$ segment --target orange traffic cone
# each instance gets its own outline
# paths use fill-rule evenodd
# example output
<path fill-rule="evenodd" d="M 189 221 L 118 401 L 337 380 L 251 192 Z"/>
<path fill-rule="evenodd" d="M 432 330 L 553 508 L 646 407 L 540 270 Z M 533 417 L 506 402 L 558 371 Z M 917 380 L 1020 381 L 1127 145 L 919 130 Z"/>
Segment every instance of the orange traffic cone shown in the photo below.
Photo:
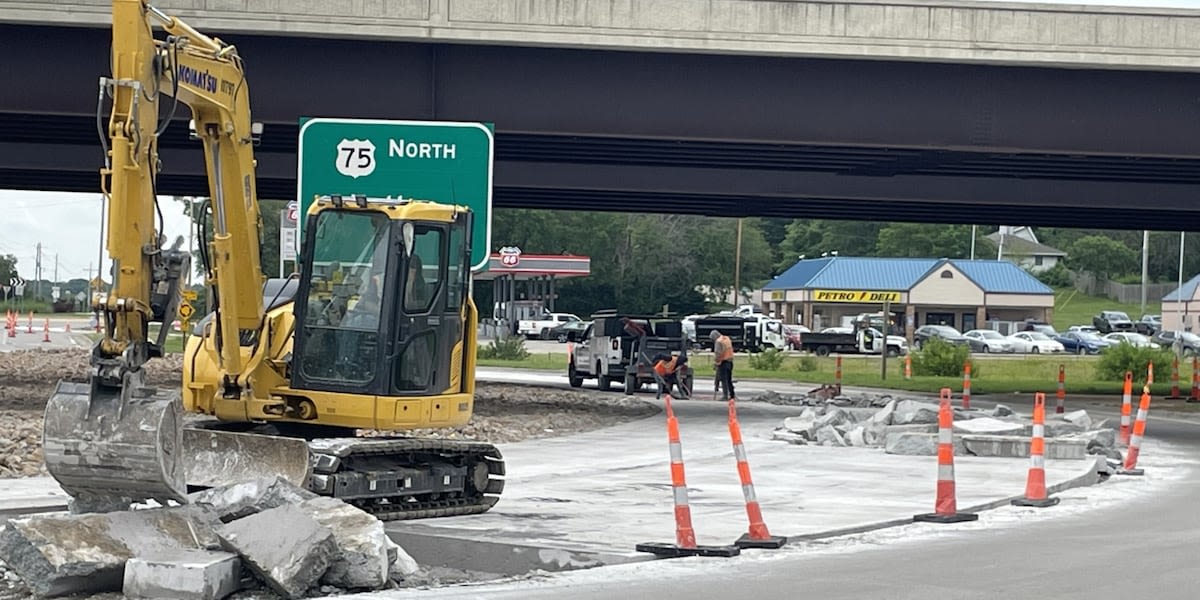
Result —
<path fill-rule="evenodd" d="M 739 548 L 752 548 L 775 549 L 782 547 L 788 540 L 784 537 L 771 535 L 763 519 L 752 481 L 748 459 L 743 443 L 736 411 L 735 400 L 732 396 L 728 402 L 728 423 L 741 486 L 744 494 L 749 525 L 748 533 L 742 535 L 734 544 Z"/>
<path fill-rule="evenodd" d="M 971 365 L 969 361 L 964 362 L 963 381 L 962 408 L 965 409 L 970 409 L 971 389 Z"/>
<path fill-rule="evenodd" d="M 906 353 L 904 363 L 904 376 L 905 380 L 911 380 L 912 376 L 912 368 L 911 355 Z"/>
<path fill-rule="evenodd" d="M 670 466 L 674 496 L 676 529 L 676 541 L 675 545 L 664 543 L 642 543 L 635 546 L 636 551 L 646 552 L 665 557 L 700 556 L 709 556 L 732 557 L 740 554 L 740 548 L 733 546 L 697 546 L 692 525 L 678 425 L 678 422 L 672 410 L 670 394 L 664 394 L 664 406 L 666 414 L 671 462 Z"/>
<path fill-rule="evenodd" d="M 1200 402 L 1200 357 L 1193 357 L 1192 363 L 1191 386 L 1191 393 L 1188 402 Z"/>
<path fill-rule="evenodd" d="M 1171 394 L 1164 399 L 1174 400 L 1183 399 L 1184 397 L 1180 395 L 1179 374 L 1179 362 L 1178 357 L 1173 359 L 1172 365 L 1171 386 Z"/>
<path fill-rule="evenodd" d="M 952 523 L 977 520 L 979 515 L 972 513 L 957 513 L 953 457 L 954 451 L 952 427 L 953 423 L 953 410 L 951 404 L 951 389 L 943 388 L 940 395 L 937 493 L 934 513 L 915 515 L 912 520 L 919 522 Z"/>
<path fill-rule="evenodd" d="M 836 395 L 841 396 L 842 392 L 842 377 L 843 369 L 842 371 L 843 360 L 841 355 L 837 355 L 835 363 L 835 375 Z"/>
<path fill-rule="evenodd" d="M 27 323 L 27 334 L 31 334 L 33 333 L 32 324 L 33 313 L 34 312 L 30 311 Z"/>
<path fill-rule="evenodd" d="M 1122 398 L 1122 404 L 1119 433 L 1120 443 L 1125 446 L 1129 446 L 1131 431 L 1131 412 L 1132 372 L 1128 371 L 1125 374 Z"/>
<path fill-rule="evenodd" d="M 47 318 L 44 322 L 43 333 L 44 331 L 44 337 L 42 341 L 45 343 L 51 342 L 49 328 L 49 319 Z"/>
<path fill-rule="evenodd" d="M 1124 465 L 1115 472 L 1122 475 L 1144 475 L 1144 470 L 1136 467 L 1137 461 L 1140 451 L 1140 446 L 1145 434 L 1146 419 L 1150 405 L 1150 389 L 1148 385 L 1143 388 L 1139 407 Z"/>
<path fill-rule="evenodd" d="M 65 326 L 65 332 L 67 333 L 71 333 L 71 325 L 69 321 L 68 321 Z"/>
<path fill-rule="evenodd" d="M 1058 373 L 1057 396 L 1056 414 L 1061 414 L 1065 413 L 1065 366 L 1060 364 Z"/>
<path fill-rule="evenodd" d="M 1025 497 L 1012 500 L 1012 504 L 1019 506 L 1046 507 L 1055 505 L 1059 503 L 1059 498 L 1050 498 L 1047 494 L 1045 479 L 1044 444 L 1045 400 L 1045 393 L 1038 392 L 1035 397 L 1030 454 L 1030 466 L 1027 479 Z"/>

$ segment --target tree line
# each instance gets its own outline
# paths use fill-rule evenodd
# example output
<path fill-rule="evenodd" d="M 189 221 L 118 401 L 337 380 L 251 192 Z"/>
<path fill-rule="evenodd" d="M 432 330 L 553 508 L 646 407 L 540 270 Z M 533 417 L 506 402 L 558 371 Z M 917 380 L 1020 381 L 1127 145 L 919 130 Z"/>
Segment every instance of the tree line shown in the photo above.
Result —
<path fill-rule="evenodd" d="M 609 307 L 631 312 L 659 312 L 665 303 L 675 313 L 703 312 L 720 306 L 718 298 L 727 297 L 734 284 L 737 219 L 667 214 L 641 214 L 523 209 L 497 209 L 493 215 L 492 249 L 515 245 L 528 254 L 569 254 L 591 256 L 591 276 L 559 282 L 556 307 L 583 315 Z M 803 258 L 816 258 L 822 255 L 942 258 L 966 258 L 970 255 L 972 226 L 816 219 L 746 218 L 742 220 L 740 283 L 744 290 L 758 289 Z M 1100 279 L 1140 281 L 1142 232 L 1034 227 L 1040 242 L 1067 252 L 1066 268 L 1095 274 Z M 1174 282 L 1178 275 L 1179 233 L 1150 232 L 1149 273 L 1152 282 Z M 263 223 L 261 268 L 266 276 L 278 276 L 279 211 L 286 207 L 286 201 L 262 200 L 260 206 Z M 1185 249 L 1185 279 L 1200 271 L 1200 235 L 1190 236 Z M 995 225 L 979 225 L 975 242 L 977 258 L 995 258 L 997 249 L 985 236 L 996 231 Z M 0 281 L 21 273 L 15 257 L 0 254 Z M 491 285 L 477 285 L 475 298 L 485 316 L 491 312 Z M 1069 285 L 1064 271 L 1039 275 L 1050 285 Z M 175 199 L 191 205 L 198 221 L 200 199 Z M 193 261 L 199 273 L 199 257 Z"/>

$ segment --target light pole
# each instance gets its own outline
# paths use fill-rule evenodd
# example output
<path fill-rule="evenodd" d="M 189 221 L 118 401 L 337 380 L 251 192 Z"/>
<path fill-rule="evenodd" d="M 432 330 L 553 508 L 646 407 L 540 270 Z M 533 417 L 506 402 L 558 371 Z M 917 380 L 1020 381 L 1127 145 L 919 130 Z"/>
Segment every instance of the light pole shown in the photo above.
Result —
<path fill-rule="evenodd" d="M 1180 231 L 1180 238 L 1179 262 L 1178 273 L 1177 302 L 1176 304 L 1177 316 L 1179 320 L 1179 331 L 1185 330 L 1183 319 L 1185 313 L 1182 293 L 1184 262 L 1184 249 L 1186 232 Z M 1177 348 L 1182 348 L 1182 344 L 1177 344 Z"/>
<path fill-rule="evenodd" d="M 736 309 L 740 304 L 740 272 L 741 254 L 743 223 L 743 219 L 739 217 L 737 220 L 737 229 L 735 255 L 734 290 L 734 298 L 733 305 Z"/>
<path fill-rule="evenodd" d="M 1146 315 L 1147 295 L 1148 273 L 1149 230 L 1144 230 L 1143 234 L 1142 257 L 1141 304 L 1141 313 Z"/>
<path fill-rule="evenodd" d="M 974 260 L 975 258 L 976 243 L 977 231 L 977 225 L 972 225 L 971 237 L 970 248 L 970 260 Z"/>

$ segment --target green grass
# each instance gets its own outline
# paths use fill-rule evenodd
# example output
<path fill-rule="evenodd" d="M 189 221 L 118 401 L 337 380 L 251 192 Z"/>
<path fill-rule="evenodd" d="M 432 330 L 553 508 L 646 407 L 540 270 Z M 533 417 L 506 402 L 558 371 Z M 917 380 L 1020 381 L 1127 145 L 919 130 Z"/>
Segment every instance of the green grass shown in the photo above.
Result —
<path fill-rule="evenodd" d="M 1051 401 L 1056 393 L 1058 365 L 1065 365 L 1065 387 L 1067 394 L 1110 395 L 1120 398 L 1122 381 L 1096 381 L 1094 370 L 1098 357 L 1063 356 L 1032 358 L 1006 359 L 979 358 L 971 361 L 977 371 L 972 378 L 972 393 L 977 395 L 1045 392 Z M 962 386 L 961 377 L 937 377 L 915 376 L 909 381 L 903 378 L 904 359 L 888 359 L 888 379 L 881 378 L 879 358 L 855 358 L 843 359 L 843 385 L 935 393 L 942 388 L 948 387 L 958 393 Z M 762 371 L 749 368 L 747 357 L 739 356 L 736 360 L 735 377 L 747 380 L 779 380 L 818 385 L 834 382 L 835 357 L 813 358 L 817 370 L 798 371 L 799 356 L 787 356 L 781 369 L 776 371 Z M 566 371 L 567 356 L 559 353 L 538 353 L 522 361 L 480 360 L 480 366 Z M 696 357 L 692 365 L 699 377 L 711 377 L 714 372 L 707 356 Z M 1170 392 L 1170 381 L 1158 381 L 1151 392 L 1159 397 Z M 1181 375 L 1181 386 L 1185 395 L 1190 387 L 1189 373 L 1185 370 Z"/>
<path fill-rule="evenodd" d="M 181 353 L 183 350 L 183 337 L 182 333 L 176 332 L 170 332 L 167 336 L 164 349 L 164 353 Z M 103 338 L 102 334 L 98 334 L 93 332 L 84 333 L 90 340 L 95 341 Z M 157 327 L 151 326 L 151 339 L 155 338 L 157 334 Z"/>
<path fill-rule="evenodd" d="M 1128 304 L 1118 302 L 1104 297 L 1090 296 L 1071 288 L 1060 288 L 1055 291 L 1055 303 L 1053 319 L 1053 326 L 1060 331 L 1064 331 L 1071 325 L 1091 325 L 1093 317 L 1103 310 L 1118 310 L 1126 312 L 1134 320 L 1140 319 L 1142 313 L 1140 303 Z M 1153 314 L 1158 312 L 1159 303 L 1155 302 L 1151 303 L 1148 298 L 1147 312 Z"/>

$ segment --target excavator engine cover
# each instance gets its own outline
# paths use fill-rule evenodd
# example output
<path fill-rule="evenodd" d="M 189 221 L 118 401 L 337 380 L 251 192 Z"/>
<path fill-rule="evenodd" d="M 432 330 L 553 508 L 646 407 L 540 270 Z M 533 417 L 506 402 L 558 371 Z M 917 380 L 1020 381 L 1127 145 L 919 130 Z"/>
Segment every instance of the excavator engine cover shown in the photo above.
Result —
<path fill-rule="evenodd" d="M 127 509 L 130 503 L 150 499 L 163 503 L 170 500 L 186 502 L 186 490 L 182 432 L 182 404 L 178 391 L 159 391 L 128 382 L 119 389 L 60 381 L 57 389 L 46 405 L 42 445 L 45 463 L 49 472 L 73 498 L 78 512 L 85 512 Z"/>

